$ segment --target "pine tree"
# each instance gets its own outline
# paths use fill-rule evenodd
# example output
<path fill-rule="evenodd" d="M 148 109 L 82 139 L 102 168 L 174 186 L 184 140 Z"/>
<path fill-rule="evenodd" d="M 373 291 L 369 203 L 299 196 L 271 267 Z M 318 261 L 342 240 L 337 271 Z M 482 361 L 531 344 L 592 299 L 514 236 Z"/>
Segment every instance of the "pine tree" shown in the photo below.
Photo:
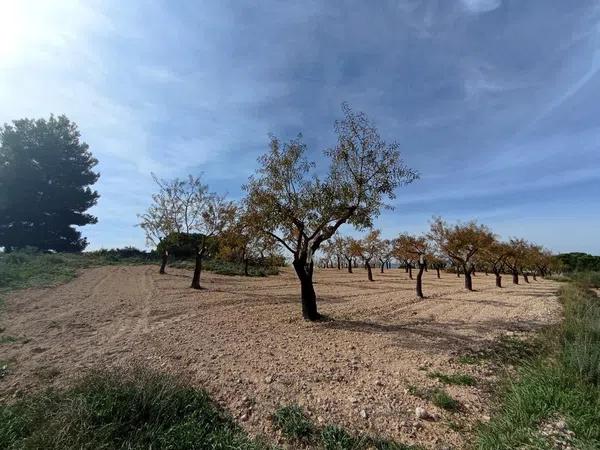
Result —
<path fill-rule="evenodd" d="M 22 119 L 0 128 L 0 245 L 7 251 L 30 246 L 43 250 L 68 251 L 82 251 L 87 245 L 87 240 L 73 227 L 96 223 L 97 218 L 85 212 L 96 203 L 100 194 L 90 188 L 98 179 L 99 174 L 91 171 L 98 162 L 92 155 L 87 144 L 81 141 L 77 125 L 63 115 L 40 120 Z"/>

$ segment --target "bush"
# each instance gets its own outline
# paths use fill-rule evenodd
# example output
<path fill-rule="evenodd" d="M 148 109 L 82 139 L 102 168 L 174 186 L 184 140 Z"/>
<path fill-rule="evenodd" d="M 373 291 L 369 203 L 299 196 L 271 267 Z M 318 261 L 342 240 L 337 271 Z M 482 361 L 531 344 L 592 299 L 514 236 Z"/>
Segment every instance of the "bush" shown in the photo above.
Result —
<path fill-rule="evenodd" d="M 139 368 L 126 371 L 120 370 L 97 372 L 84 377 L 77 385 L 62 392 L 49 391 L 21 400 L 13 405 L 0 405 L 0 448 L 7 449 L 96 449 L 100 448 L 123 449 L 259 449 L 267 447 L 251 439 L 203 391 L 183 384 L 171 377 Z"/>

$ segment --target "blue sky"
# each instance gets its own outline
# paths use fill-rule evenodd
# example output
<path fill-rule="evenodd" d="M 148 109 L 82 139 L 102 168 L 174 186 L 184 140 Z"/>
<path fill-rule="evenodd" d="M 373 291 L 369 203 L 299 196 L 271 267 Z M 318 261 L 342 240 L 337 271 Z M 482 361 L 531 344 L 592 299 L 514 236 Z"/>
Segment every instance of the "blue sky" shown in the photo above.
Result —
<path fill-rule="evenodd" d="M 343 100 L 370 115 L 386 139 L 400 142 L 406 162 L 421 173 L 421 180 L 399 191 L 394 208 L 376 221 L 388 237 L 401 231 L 424 232 L 432 215 L 441 215 L 451 221 L 475 219 L 491 226 L 501 237 L 522 236 L 558 251 L 588 251 L 600 255 L 600 7 L 598 1 L 502 0 L 245 2 L 233 1 L 20 1 L 3 2 L 0 32 L 0 121 L 64 113 L 79 124 L 82 136 L 100 162 L 99 202 L 93 211 L 100 223 L 83 229 L 93 248 L 145 244 L 135 216 L 147 207 L 153 187 L 150 171 L 164 178 L 202 172 L 212 189 L 238 199 L 242 195 L 240 187 L 256 167 L 256 159 L 267 147 L 269 132 L 287 140 L 302 131 L 315 159 L 335 140 L 332 126 Z"/>

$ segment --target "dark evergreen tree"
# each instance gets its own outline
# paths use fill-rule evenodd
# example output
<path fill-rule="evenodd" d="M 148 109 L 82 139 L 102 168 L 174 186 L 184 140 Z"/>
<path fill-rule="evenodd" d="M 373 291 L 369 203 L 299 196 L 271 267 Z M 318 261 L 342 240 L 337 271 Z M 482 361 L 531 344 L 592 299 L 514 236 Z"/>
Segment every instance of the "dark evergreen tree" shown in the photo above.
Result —
<path fill-rule="evenodd" d="M 92 155 L 87 144 L 81 141 L 77 126 L 63 115 L 39 120 L 22 119 L 0 127 L 0 245 L 8 251 L 30 246 L 43 250 L 68 251 L 81 251 L 87 246 L 87 240 L 73 227 L 96 223 L 97 218 L 85 212 L 96 203 L 99 195 L 89 187 L 97 181 L 99 174 L 92 171 L 98 162 Z"/>

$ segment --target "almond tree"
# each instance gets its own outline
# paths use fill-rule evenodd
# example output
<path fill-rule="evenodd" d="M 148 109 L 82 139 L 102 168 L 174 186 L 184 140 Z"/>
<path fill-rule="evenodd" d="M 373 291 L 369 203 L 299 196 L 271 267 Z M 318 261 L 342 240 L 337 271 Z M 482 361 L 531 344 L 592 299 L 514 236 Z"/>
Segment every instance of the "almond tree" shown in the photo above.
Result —
<path fill-rule="evenodd" d="M 374 281 L 372 273 L 371 260 L 381 253 L 381 238 L 380 240 L 381 230 L 371 230 L 364 238 L 359 241 L 359 253 L 364 263 L 367 270 L 368 276 L 368 281 Z"/>
<path fill-rule="evenodd" d="M 495 277 L 496 287 L 501 288 L 502 286 L 502 278 L 501 274 L 503 271 L 506 264 L 506 261 L 510 254 L 510 247 L 505 243 L 494 241 L 488 246 L 480 251 L 478 256 L 481 261 L 494 273 Z"/>
<path fill-rule="evenodd" d="M 449 225 L 440 218 L 435 218 L 431 224 L 430 232 L 428 234 L 429 239 L 435 243 L 438 251 L 453 261 L 454 264 L 462 268 L 465 278 L 465 289 L 472 290 L 472 281 L 473 259 L 477 252 L 486 248 L 493 243 L 495 239 L 494 235 L 486 226 L 478 224 L 474 221 L 463 224 Z"/>
<path fill-rule="evenodd" d="M 361 249 L 359 241 L 351 237 L 344 237 L 340 238 L 341 242 L 341 247 L 342 255 L 347 262 L 347 267 L 348 273 L 353 273 L 353 262 L 355 258 L 360 256 Z"/>
<path fill-rule="evenodd" d="M 517 238 L 511 238 L 508 243 L 509 247 L 507 256 L 505 260 L 505 264 L 511 271 L 513 278 L 513 284 L 519 284 L 519 272 L 523 275 L 524 280 L 529 284 L 528 278 L 524 271 L 524 267 L 526 263 L 530 247 L 528 242 L 526 240 Z"/>
<path fill-rule="evenodd" d="M 145 230 L 147 239 L 151 242 L 157 239 L 166 240 L 172 233 L 192 238 L 195 249 L 195 267 L 191 287 L 195 289 L 201 289 L 200 278 L 202 267 L 202 260 L 206 253 L 208 241 L 223 230 L 232 219 L 235 211 L 233 203 L 228 201 L 222 196 L 209 192 L 207 185 L 202 183 L 201 178 L 190 175 L 187 179 L 160 180 L 154 177 L 159 187 L 159 192 L 153 196 L 153 203 L 144 214 L 139 216 L 141 220 L 140 226 Z M 166 247 L 162 256 L 161 273 L 164 273 L 168 252 Z"/>
<path fill-rule="evenodd" d="M 378 256 L 380 264 L 380 272 L 383 273 L 387 265 L 389 267 L 390 262 L 393 256 L 394 246 L 394 241 L 389 239 L 385 239 L 381 241 L 381 246 L 379 256 Z"/>
<path fill-rule="evenodd" d="M 408 273 L 411 280 L 413 279 L 412 271 L 413 265 L 413 260 L 415 256 L 413 252 L 411 251 L 412 247 L 412 237 L 404 232 L 398 236 L 394 241 L 393 255 L 399 262 L 399 263 L 404 265 L 406 273 Z"/>
<path fill-rule="evenodd" d="M 342 224 L 349 223 L 359 228 L 371 227 L 373 220 L 386 205 L 386 200 L 394 198 L 395 189 L 418 178 L 416 173 L 405 166 L 400 156 L 398 143 L 387 144 L 380 136 L 377 130 L 364 114 L 353 112 L 348 105 L 343 104 L 344 118 L 334 124 L 338 139 L 336 146 L 324 152 L 329 162 L 329 168 L 322 178 L 313 173 L 315 165 L 306 158 L 306 148 L 300 137 L 287 143 L 283 143 L 272 136 L 269 151 L 259 159 L 260 167 L 245 187 L 247 194 L 246 202 L 249 210 L 253 213 L 255 223 L 281 243 L 293 255 L 293 266 L 300 282 L 303 317 L 308 320 L 318 320 L 320 316 L 317 309 L 316 295 L 313 284 L 313 256 L 322 243 L 333 237 Z"/>
<path fill-rule="evenodd" d="M 419 270 L 417 274 L 416 285 L 416 293 L 419 298 L 424 298 L 422 287 L 422 281 L 423 273 L 427 264 L 426 257 L 430 251 L 430 246 L 425 236 L 419 236 L 419 237 L 406 234 L 400 234 L 396 240 L 397 245 L 401 254 L 406 258 L 410 258 L 411 260 L 415 260 L 418 266 Z"/>

